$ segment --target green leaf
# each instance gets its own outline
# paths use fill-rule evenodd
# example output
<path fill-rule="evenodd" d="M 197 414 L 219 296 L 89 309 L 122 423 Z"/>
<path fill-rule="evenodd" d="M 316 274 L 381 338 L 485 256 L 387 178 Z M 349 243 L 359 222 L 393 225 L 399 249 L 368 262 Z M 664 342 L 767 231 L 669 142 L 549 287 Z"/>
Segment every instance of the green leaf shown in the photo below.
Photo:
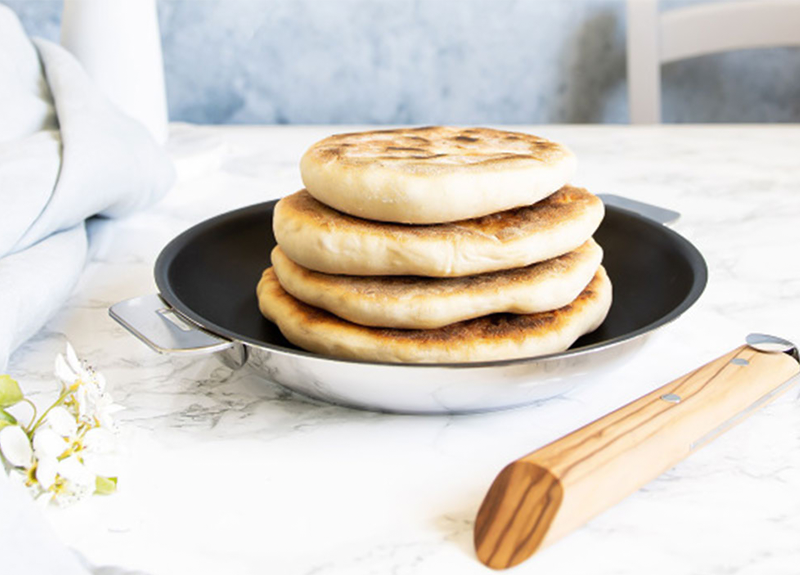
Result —
<path fill-rule="evenodd" d="M 96 486 L 95 493 L 99 495 L 108 495 L 112 494 L 116 491 L 117 485 L 117 478 L 113 477 L 109 478 L 98 476 L 96 478 Z"/>
<path fill-rule="evenodd" d="M 23 398 L 22 392 L 17 382 L 8 375 L 0 375 L 0 408 L 6 408 L 14 405 L 20 402 Z"/>
<path fill-rule="evenodd" d="M 12 425 L 17 424 L 17 419 L 12 415 L 1 409 L 0 410 L 0 429 L 8 425 Z"/>

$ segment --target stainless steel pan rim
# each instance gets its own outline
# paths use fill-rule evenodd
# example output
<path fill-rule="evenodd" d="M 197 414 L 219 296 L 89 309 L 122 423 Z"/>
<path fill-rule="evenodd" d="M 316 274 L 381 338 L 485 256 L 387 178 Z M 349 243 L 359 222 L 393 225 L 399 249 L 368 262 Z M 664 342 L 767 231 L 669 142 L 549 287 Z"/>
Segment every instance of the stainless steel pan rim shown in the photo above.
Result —
<path fill-rule="evenodd" d="M 212 321 L 185 303 L 176 291 L 169 273 L 179 250 L 192 248 L 198 235 L 250 214 L 256 209 L 271 210 L 275 201 L 226 213 L 205 221 L 175 238 L 160 254 L 155 267 L 156 282 L 161 295 L 147 304 L 129 305 L 133 300 L 115 305 L 110 311 L 111 315 L 151 347 L 162 352 L 205 353 L 216 352 L 224 362 L 237 368 L 248 361 L 266 378 L 313 398 L 358 408 L 409 413 L 457 413 L 493 410 L 527 404 L 557 393 L 549 389 L 539 372 L 544 368 L 561 372 L 547 375 L 544 379 L 561 382 L 562 389 L 566 386 L 565 377 L 581 381 L 589 378 L 592 364 L 600 365 L 623 355 L 643 342 L 649 334 L 673 321 L 693 305 L 701 295 L 707 282 L 707 268 L 702 256 L 692 244 L 675 232 L 633 211 L 613 206 L 608 208 L 610 213 L 648 226 L 665 239 L 692 275 L 686 279 L 682 298 L 654 321 L 613 337 L 555 354 L 506 360 L 466 363 L 432 363 L 410 364 L 360 361 L 326 357 L 236 333 Z M 359 396 L 390 385 L 419 390 L 421 394 L 433 394 L 440 387 L 470 380 L 478 394 L 492 391 L 474 378 L 479 374 L 483 379 L 495 376 L 524 390 L 537 385 L 543 392 L 516 396 L 516 388 L 506 388 L 507 400 L 486 398 L 461 402 L 458 398 L 441 401 L 409 396 L 402 400 L 378 397 L 365 399 Z M 149 307 L 150 316 L 160 313 L 163 317 L 134 325 L 144 317 L 141 309 L 134 313 L 136 306 Z M 164 330 L 166 344 L 152 342 L 152 329 Z M 385 376 L 396 381 L 348 382 L 346 380 L 370 377 L 381 381 Z M 362 385 L 371 385 L 352 394 L 337 388 Z M 433 377 L 450 381 L 437 388 L 438 382 L 419 383 Z M 285 372 L 279 374 L 275 367 L 279 364 Z"/>

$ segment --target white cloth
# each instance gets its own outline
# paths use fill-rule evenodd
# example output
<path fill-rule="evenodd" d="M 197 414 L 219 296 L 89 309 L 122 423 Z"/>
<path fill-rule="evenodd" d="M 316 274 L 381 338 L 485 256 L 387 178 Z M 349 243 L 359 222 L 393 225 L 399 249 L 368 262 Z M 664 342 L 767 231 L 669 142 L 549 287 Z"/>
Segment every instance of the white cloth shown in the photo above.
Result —
<path fill-rule="evenodd" d="M 2 551 L 2 572 L 32 575 L 88 575 L 79 557 L 59 542 L 55 534 L 29 499 L 29 497 L 19 485 L 12 484 L 4 474 L 0 472 L 0 507 L 2 514 L 0 521 L 0 551 Z"/>
<path fill-rule="evenodd" d="M 91 216 L 118 217 L 157 201 L 174 182 L 174 170 L 164 150 L 156 145 L 144 127 L 115 108 L 93 84 L 74 57 L 59 46 L 41 39 L 29 40 L 12 10 L 0 4 L 0 373 L 5 369 L 10 354 L 39 328 L 60 307 L 79 278 L 86 257 L 87 243 L 84 221 Z"/>
<path fill-rule="evenodd" d="M 145 128 L 116 109 L 91 82 L 77 61 L 61 47 L 43 40 L 29 40 L 12 10 L 0 3 L 0 374 L 5 370 L 10 354 L 47 321 L 66 299 L 81 274 L 88 248 L 85 220 L 91 216 L 118 217 L 147 205 L 164 195 L 174 180 L 174 170 L 164 150 L 156 145 Z M 60 543 L 26 494 L 11 485 L 0 471 L 0 571 L 31 574 L 86 574 L 87 566 Z"/>

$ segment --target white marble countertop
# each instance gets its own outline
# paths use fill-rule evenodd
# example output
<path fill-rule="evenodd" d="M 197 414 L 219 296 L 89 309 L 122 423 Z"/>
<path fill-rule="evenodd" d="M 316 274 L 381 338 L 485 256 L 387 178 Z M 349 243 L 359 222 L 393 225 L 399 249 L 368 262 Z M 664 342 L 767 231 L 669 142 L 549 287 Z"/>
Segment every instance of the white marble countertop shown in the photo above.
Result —
<path fill-rule="evenodd" d="M 800 126 L 524 127 L 572 146 L 581 161 L 576 184 L 676 209 L 684 215 L 674 227 L 704 252 L 711 274 L 706 294 L 683 318 L 652 336 L 643 350 L 610 381 L 576 388 L 562 396 L 530 407 L 485 415 L 457 416 L 391 416 L 309 403 L 244 370 L 232 372 L 212 357 L 178 358 L 154 354 L 107 317 L 107 306 L 123 299 L 155 291 L 152 267 L 161 248 L 179 232 L 212 215 L 293 192 L 301 186 L 297 164 L 306 146 L 341 127 L 201 127 L 173 125 L 170 146 L 180 174 L 176 188 L 156 207 L 122 221 L 95 220 L 91 226 L 92 255 L 82 280 L 61 312 L 13 357 L 9 370 L 30 393 L 50 393 L 52 360 L 67 339 L 107 376 L 113 396 L 128 409 L 119 414 L 126 464 L 118 494 L 47 513 L 59 537 L 103 573 L 196 574 L 240 573 L 313 574 L 398 574 L 487 573 L 472 550 L 472 522 L 485 491 L 503 465 L 738 345 L 749 331 L 765 331 L 800 342 Z M 800 403 L 796 386 L 774 403 L 572 535 L 546 549 L 515 570 L 519 573 L 678 574 L 798 573 L 800 569 Z"/>

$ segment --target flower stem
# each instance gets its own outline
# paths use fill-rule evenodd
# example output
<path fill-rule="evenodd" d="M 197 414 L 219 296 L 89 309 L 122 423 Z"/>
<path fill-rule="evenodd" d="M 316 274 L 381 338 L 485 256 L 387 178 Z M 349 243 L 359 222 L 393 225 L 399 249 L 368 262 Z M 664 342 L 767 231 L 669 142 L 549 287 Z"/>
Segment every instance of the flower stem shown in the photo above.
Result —
<path fill-rule="evenodd" d="M 27 397 L 23 397 L 23 401 L 27 403 L 31 406 L 33 412 L 28 426 L 24 428 L 27 433 L 33 432 L 32 431 L 31 427 L 36 419 L 37 413 L 37 409 L 34 403 Z"/>
<path fill-rule="evenodd" d="M 69 389 L 63 391 L 57 400 L 49 407 L 44 412 L 39 418 L 30 430 L 29 433 L 32 434 L 43 424 L 49 412 L 55 407 L 63 403 L 66 398 L 70 393 Z"/>

